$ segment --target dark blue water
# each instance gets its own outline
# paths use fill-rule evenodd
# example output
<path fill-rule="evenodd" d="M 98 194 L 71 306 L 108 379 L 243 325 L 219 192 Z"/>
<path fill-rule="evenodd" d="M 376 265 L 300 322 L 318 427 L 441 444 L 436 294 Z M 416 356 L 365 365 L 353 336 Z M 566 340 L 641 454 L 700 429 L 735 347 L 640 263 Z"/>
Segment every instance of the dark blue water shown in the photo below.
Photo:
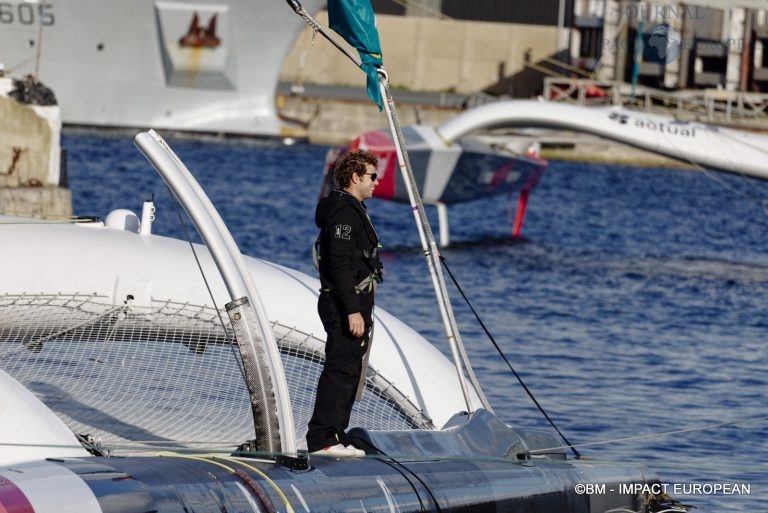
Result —
<path fill-rule="evenodd" d="M 768 315 L 768 219 L 762 203 L 768 196 L 768 184 L 733 175 L 553 162 L 531 199 L 522 242 L 509 241 L 514 198 L 500 197 L 449 208 L 454 245 L 442 254 L 504 353 L 564 434 L 590 459 L 641 462 L 657 473 L 668 487 L 711 484 L 750 485 L 750 495 L 699 493 L 677 497 L 703 511 L 768 511 L 768 420 L 750 420 L 766 416 Z M 283 146 L 272 143 L 171 139 L 170 143 L 205 188 L 245 253 L 313 273 L 309 248 L 316 235 L 312 220 L 326 148 L 309 145 Z M 104 216 L 112 208 L 129 208 L 140 213 L 142 201 L 155 193 L 159 211 L 154 232 L 181 237 L 182 232 L 164 186 L 126 136 L 67 132 L 63 140 L 69 151 L 69 175 L 76 214 Z M 372 200 L 369 206 L 385 246 L 386 279 L 377 302 L 448 351 L 409 206 Z M 456 313 L 476 372 L 498 414 L 510 423 L 542 427 L 546 424 L 453 288 Z M 731 421 L 731 425 L 698 429 Z"/>

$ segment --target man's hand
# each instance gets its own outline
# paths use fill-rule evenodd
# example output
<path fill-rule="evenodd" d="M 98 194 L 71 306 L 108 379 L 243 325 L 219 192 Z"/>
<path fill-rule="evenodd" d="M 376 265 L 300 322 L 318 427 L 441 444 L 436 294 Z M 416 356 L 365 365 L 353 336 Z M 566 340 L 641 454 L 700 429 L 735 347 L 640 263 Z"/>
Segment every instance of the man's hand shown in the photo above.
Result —
<path fill-rule="evenodd" d="M 364 334 L 365 324 L 363 317 L 359 311 L 354 313 L 348 314 L 349 330 L 351 334 L 355 337 L 359 337 Z"/>

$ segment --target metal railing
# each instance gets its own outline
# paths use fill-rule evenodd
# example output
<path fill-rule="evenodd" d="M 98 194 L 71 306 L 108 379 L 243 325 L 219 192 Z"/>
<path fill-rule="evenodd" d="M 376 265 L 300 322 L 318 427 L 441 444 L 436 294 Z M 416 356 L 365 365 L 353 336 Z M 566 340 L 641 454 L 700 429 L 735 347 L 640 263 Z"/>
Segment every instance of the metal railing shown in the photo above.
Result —
<path fill-rule="evenodd" d="M 642 86 L 633 87 L 626 83 L 577 78 L 545 77 L 543 95 L 548 101 L 558 101 L 583 105 L 607 105 L 626 106 L 644 111 L 673 115 L 677 118 L 719 123 L 743 122 L 751 123 L 768 124 L 768 94 L 710 89 L 669 92 Z"/>

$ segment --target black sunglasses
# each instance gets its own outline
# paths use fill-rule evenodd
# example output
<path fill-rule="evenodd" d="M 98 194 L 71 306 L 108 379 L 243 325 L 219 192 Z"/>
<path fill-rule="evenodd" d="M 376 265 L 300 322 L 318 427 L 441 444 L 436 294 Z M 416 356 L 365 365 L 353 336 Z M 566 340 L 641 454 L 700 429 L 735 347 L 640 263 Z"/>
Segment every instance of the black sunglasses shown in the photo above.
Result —
<path fill-rule="evenodd" d="M 372 182 L 377 180 L 378 174 L 374 172 L 372 173 L 363 173 L 363 175 L 367 175 L 371 176 L 371 180 Z"/>

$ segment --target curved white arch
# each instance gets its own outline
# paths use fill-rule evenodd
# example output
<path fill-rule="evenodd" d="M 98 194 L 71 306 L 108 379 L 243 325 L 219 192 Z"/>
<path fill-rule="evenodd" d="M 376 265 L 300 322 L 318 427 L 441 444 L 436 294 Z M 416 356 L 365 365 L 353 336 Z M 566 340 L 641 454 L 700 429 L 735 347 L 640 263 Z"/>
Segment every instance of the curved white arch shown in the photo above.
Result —
<path fill-rule="evenodd" d="M 721 170 L 745 174 L 763 179 L 768 179 L 768 137 L 761 135 L 695 122 L 679 121 L 668 117 L 626 110 L 619 107 L 587 107 L 542 101 L 522 100 L 513 100 L 488 104 L 468 110 L 437 126 L 434 131 L 447 143 L 451 144 L 461 137 L 479 129 L 499 127 L 536 127 L 571 130 L 595 135 L 674 158 Z"/>

